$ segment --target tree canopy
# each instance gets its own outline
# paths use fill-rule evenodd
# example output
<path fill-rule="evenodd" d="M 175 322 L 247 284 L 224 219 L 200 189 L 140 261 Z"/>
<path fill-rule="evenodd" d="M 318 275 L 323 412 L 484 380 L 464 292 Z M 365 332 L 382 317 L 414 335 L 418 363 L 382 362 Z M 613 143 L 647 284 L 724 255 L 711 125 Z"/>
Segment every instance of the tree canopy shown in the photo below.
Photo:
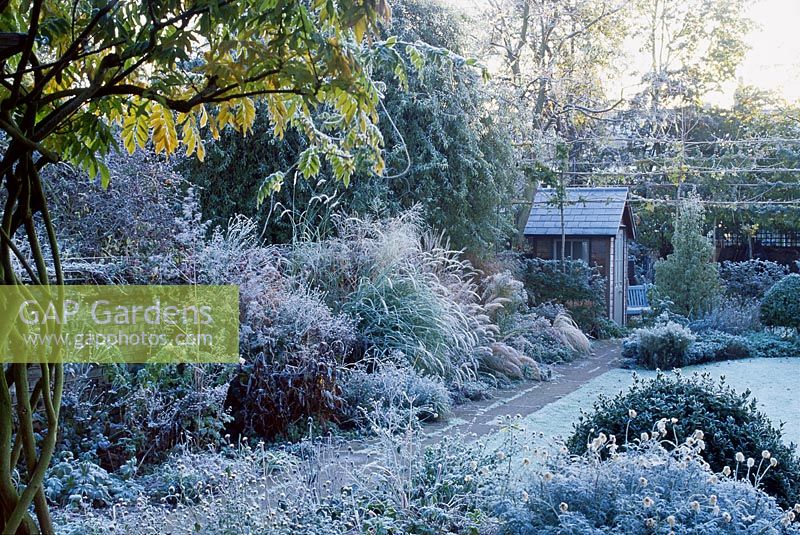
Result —
<path fill-rule="evenodd" d="M 271 223 L 264 227 L 265 236 L 272 241 L 289 241 L 299 220 L 313 221 L 317 231 L 324 227 L 332 206 L 352 212 L 380 211 L 392 214 L 419 204 L 428 223 L 448 236 L 452 245 L 480 255 L 507 238 L 511 228 L 512 194 L 526 182 L 521 167 L 516 164 L 510 137 L 504 125 L 490 114 L 478 70 L 471 67 L 473 61 L 463 58 L 464 23 L 455 12 L 430 1 L 406 1 L 395 4 L 392 25 L 386 30 L 402 42 L 415 43 L 420 50 L 448 52 L 409 57 L 418 67 L 404 74 L 402 86 L 397 83 L 394 65 L 375 60 L 373 78 L 385 91 L 378 124 L 386 145 L 386 172 L 376 176 L 363 167 L 356 167 L 356 180 L 347 188 L 342 188 L 327 165 L 321 167 L 319 180 L 293 181 L 269 198 L 269 206 L 256 210 L 256 194 L 263 177 L 283 168 L 305 150 L 306 139 L 291 135 L 279 140 L 265 122 L 255 126 L 254 135 L 243 138 L 231 132 L 209 146 L 208 157 L 203 163 L 191 159 L 182 164 L 188 178 L 201 187 L 200 195 L 204 210 L 217 224 L 223 224 L 238 211 Z M 233 184 L 220 182 L 218 176 L 237 176 Z M 295 219 L 278 217 L 285 211 Z"/>
<path fill-rule="evenodd" d="M 380 136 L 374 125 L 379 94 L 362 66 L 360 44 L 366 32 L 390 12 L 384 0 L 300 3 L 275 0 L 235 2 L 216 0 L 196 2 L 44 2 L 7 1 L 0 17 L 0 30 L 16 37 L 17 43 L 4 49 L 5 69 L 1 90 L 2 128 L 14 145 L 38 151 L 45 160 L 67 160 L 109 180 L 101 157 L 115 145 L 114 125 L 121 126 L 123 143 L 130 152 L 152 140 L 156 152 L 173 153 L 180 147 L 202 159 L 205 151 L 200 130 L 207 129 L 215 136 L 228 125 L 246 134 L 255 120 L 254 98 L 264 101 L 277 136 L 292 128 L 300 129 L 311 142 L 304 169 L 309 176 L 321 154 L 328 159 L 340 180 L 349 180 L 354 168 L 353 149 L 371 146 L 374 169 L 381 171 Z M 1 171 L 5 172 L 14 164 L 15 151 L 9 150 Z M 315 122 L 312 110 L 324 110 L 324 121 Z"/>

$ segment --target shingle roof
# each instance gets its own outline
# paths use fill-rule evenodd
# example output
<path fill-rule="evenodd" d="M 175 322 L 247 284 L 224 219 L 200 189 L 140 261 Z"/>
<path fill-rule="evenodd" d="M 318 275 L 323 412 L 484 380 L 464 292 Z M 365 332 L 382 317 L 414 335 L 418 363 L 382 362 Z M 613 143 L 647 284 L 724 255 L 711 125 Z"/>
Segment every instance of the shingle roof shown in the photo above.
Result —
<path fill-rule="evenodd" d="M 567 201 L 564 208 L 565 234 L 570 235 L 583 235 L 614 236 L 622 224 L 622 219 L 625 208 L 628 191 L 626 187 L 580 188 L 567 188 Z M 554 188 L 543 188 L 536 192 L 532 208 L 524 231 L 524 235 L 561 235 L 560 211 L 557 204 L 550 204 L 556 194 Z"/>

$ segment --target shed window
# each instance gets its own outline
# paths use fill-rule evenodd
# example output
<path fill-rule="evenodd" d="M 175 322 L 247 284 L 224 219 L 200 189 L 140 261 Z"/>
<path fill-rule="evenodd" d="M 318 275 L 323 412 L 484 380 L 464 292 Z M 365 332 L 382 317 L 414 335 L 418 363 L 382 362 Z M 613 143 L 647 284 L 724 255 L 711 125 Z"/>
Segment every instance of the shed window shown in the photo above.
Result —
<path fill-rule="evenodd" d="M 569 239 L 565 241 L 565 258 L 573 260 L 582 260 L 589 263 L 590 259 L 590 251 L 589 240 L 579 240 Z M 561 239 L 557 239 L 553 241 L 553 259 L 561 259 Z"/>

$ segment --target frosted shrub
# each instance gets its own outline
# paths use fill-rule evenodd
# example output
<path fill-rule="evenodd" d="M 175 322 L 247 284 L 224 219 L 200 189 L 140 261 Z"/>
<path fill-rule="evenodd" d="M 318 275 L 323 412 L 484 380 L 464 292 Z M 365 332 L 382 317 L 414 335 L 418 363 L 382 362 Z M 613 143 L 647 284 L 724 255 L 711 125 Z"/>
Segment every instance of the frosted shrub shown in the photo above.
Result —
<path fill-rule="evenodd" d="M 720 277 L 727 293 L 747 299 L 760 299 L 776 283 L 789 273 L 789 269 L 785 266 L 768 260 L 753 259 L 739 262 L 723 261 L 720 267 Z"/>
<path fill-rule="evenodd" d="M 751 357 L 755 352 L 749 340 L 745 337 L 718 331 L 709 330 L 698 333 L 695 341 L 690 347 L 686 355 L 686 363 L 689 365 L 722 360 L 730 360 Z"/>
<path fill-rule="evenodd" d="M 637 362 L 646 368 L 655 369 L 669 369 L 682 366 L 686 363 L 685 359 L 688 348 L 694 342 L 695 337 L 690 330 L 674 322 L 669 322 L 637 330 L 634 336 L 638 345 Z"/>
<path fill-rule="evenodd" d="M 123 504 L 111 511 L 95 511 L 88 508 L 76 515 L 63 509 L 55 513 L 58 532 L 70 535 L 92 535 L 112 532 L 135 535 L 159 535 L 163 533 L 225 535 L 236 532 L 264 535 L 293 535 L 299 533 L 334 535 L 369 533 L 497 533 L 498 521 L 490 512 L 488 504 L 511 496 L 508 471 L 515 445 L 509 440 L 497 446 L 445 438 L 438 444 L 424 449 L 408 422 L 393 420 L 383 425 L 373 420 L 375 436 L 367 451 L 368 463 L 357 462 L 359 457 L 344 452 L 338 444 L 324 439 L 304 442 L 300 460 L 259 447 L 238 449 L 229 452 L 177 455 L 145 480 L 149 488 L 154 489 L 161 498 L 154 503 L 143 500 L 130 504 Z"/>
<path fill-rule="evenodd" d="M 159 266 L 161 260 L 176 253 L 178 246 L 176 235 L 181 232 L 179 223 L 186 209 L 194 210 L 198 207 L 195 193 L 184 178 L 175 170 L 175 160 L 162 158 L 150 151 L 138 150 L 133 154 L 111 153 L 105 158 L 111 173 L 112 187 L 104 188 L 98 180 L 92 180 L 81 171 L 69 165 L 46 166 L 42 171 L 52 200 L 51 210 L 67 270 L 80 273 L 89 280 L 105 284 L 116 282 L 145 284 L 160 280 Z"/>
<path fill-rule="evenodd" d="M 400 418 L 405 421 L 446 419 L 450 411 L 451 404 L 449 393 L 441 381 L 435 378 L 422 377 L 413 369 L 396 365 L 387 361 L 371 373 L 364 366 L 345 372 L 342 382 L 342 396 L 348 407 L 354 409 L 356 419 L 362 420 L 367 417 L 380 420 L 383 425 L 387 423 L 388 413 L 399 413 Z"/>
<path fill-rule="evenodd" d="M 239 287 L 240 348 L 243 364 L 231 372 L 230 388 L 224 400 L 234 420 L 226 428 L 235 437 L 242 433 L 267 439 L 293 432 L 293 428 L 305 426 L 306 418 L 311 417 L 322 423 L 339 422 L 346 412 L 341 400 L 337 380 L 341 367 L 356 344 L 356 336 L 351 318 L 332 311 L 324 301 L 321 292 L 310 288 L 302 282 L 286 275 L 287 251 L 281 248 L 262 245 L 255 224 L 247 218 L 239 217 L 231 220 L 226 230 L 216 229 L 208 240 L 199 240 L 189 224 L 180 239 L 188 245 L 176 257 L 171 271 L 187 282 L 206 284 L 233 284 Z M 191 219 L 190 213 L 184 219 Z"/>
<path fill-rule="evenodd" d="M 792 338 L 783 338 L 777 335 L 765 332 L 751 334 L 746 338 L 750 347 L 752 356 L 757 357 L 770 358 L 791 357 L 800 355 L 800 341 L 796 337 Z"/>
<path fill-rule="evenodd" d="M 505 342 L 540 363 L 553 363 L 573 360 L 576 354 L 565 342 L 560 331 L 554 328 L 550 319 L 532 312 L 517 314 L 504 323 L 505 329 L 502 335 Z"/>
<path fill-rule="evenodd" d="M 773 327 L 786 327 L 796 331 L 800 326 L 800 274 L 790 274 L 770 288 L 764 297 L 761 304 L 761 313 L 764 324 Z"/>
<path fill-rule="evenodd" d="M 300 459 L 293 455 L 280 450 L 268 449 L 261 443 L 253 447 L 244 443 L 240 445 L 231 445 L 219 448 L 196 452 L 185 449 L 177 449 L 161 464 L 137 481 L 146 491 L 148 498 L 154 502 L 172 505 L 190 505 L 206 499 L 208 495 L 224 491 L 223 486 L 230 484 L 230 476 L 261 473 L 265 477 L 274 475 L 279 472 L 293 469 L 300 463 Z"/>
<path fill-rule="evenodd" d="M 734 334 L 739 334 L 758 331 L 762 328 L 760 320 L 760 304 L 757 300 L 750 298 L 719 296 L 714 301 L 712 308 L 700 319 L 691 323 L 690 326 L 694 331 L 713 330 Z"/>
<path fill-rule="evenodd" d="M 595 437 L 601 433 L 616 437 L 619 448 L 623 450 L 646 434 L 652 435 L 665 422 L 669 422 L 667 438 L 676 444 L 687 440 L 698 430 L 705 432 L 703 456 L 715 471 L 722 471 L 737 454 L 758 459 L 763 451 L 769 451 L 776 464 L 760 480 L 761 487 L 784 507 L 790 507 L 800 500 L 800 463 L 795 446 L 784 443 L 780 427 L 774 427 L 766 416 L 761 412 L 749 391 L 737 392 L 725 384 L 723 380 L 714 381 L 707 375 L 696 375 L 685 377 L 679 373 L 670 374 L 660 373 L 653 379 L 634 378 L 634 383 L 628 390 L 612 397 L 601 395 L 589 413 L 583 414 L 575 425 L 575 432 L 568 441 L 570 452 L 582 454 L 590 448 Z M 664 447 L 675 447 L 665 442 Z"/>
<path fill-rule="evenodd" d="M 590 266 L 582 261 L 566 261 L 564 266 L 559 260 L 545 260 L 537 258 L 524 258 L 519 261 L 519 276 L 524 283 L 532 305 L 537 306 L 551 302 L 563 305 L 581 329 L 589 333 L 596 334 L 605 326 L 604 297 L 606 289 L 606 280 L 600 275 L 596 266 Z"/>
<path fill-rule="evenodd" d="M 52 503 L 73 508 L 84 506 L 107 507 L 120 500 L 134 500 L 143 493 L 142 487 L 136 482 L 131 480 L 136 471 L 135 458 L 115 474 L 111 474 L 96 463 L 97 459 L 88 453 L 77 459 L 69 452 L 64 452 L 49 469 L 47 477 L 43 485 L 48 500 Z"/>

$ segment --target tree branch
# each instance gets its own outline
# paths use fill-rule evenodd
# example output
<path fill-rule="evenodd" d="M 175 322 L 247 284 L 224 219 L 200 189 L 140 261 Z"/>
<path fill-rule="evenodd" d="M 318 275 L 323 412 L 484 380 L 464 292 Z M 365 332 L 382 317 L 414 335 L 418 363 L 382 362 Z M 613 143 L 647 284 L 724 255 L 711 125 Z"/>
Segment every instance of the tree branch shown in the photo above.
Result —
<path fill-rule="evenodd" d="M 97 12 L 78 37 L 73 41 L 68 49 L 56 63 L 42 78 L 34 87 L 24 100 L 23 98 L 23 103 L 29 103 L 44 90 L 44 88 L 49 81 L 63 72 L 70 62 L 74 60 L 74 56 L 78 51 L 91 32 L 104 16 L 110 12 L 119 2 L 119 0 L 113 0 Z"/>
<path fill-rule="evenodd" d="M 15 76 L 11 93 L 7 101 L 13 103 L 17 100 L 23 76 L 23 72 L 30 59 L 39 25 L 39 21 L 43 0 L 34 0 L 31 8 L 30 21 L 30 26 Z"/>

